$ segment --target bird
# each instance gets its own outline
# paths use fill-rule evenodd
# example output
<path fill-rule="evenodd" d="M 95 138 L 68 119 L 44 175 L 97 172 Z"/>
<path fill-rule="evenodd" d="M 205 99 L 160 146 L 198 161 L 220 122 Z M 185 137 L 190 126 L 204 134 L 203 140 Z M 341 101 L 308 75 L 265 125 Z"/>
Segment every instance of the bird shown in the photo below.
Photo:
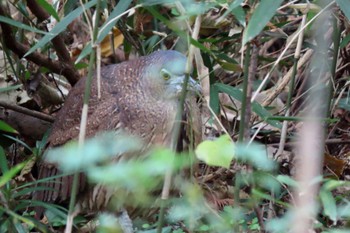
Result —
<path fill-rule="evenodd" d="M 187 58 L 181 53 L 174 50 L 163 50 L 151 53 L 151 54 L 117 64 L 108 65 L 101 68 L 101 97 L 97 96 L 97 85 L 94 81 L 91 86 L 91 96 L 89 102 L 88 115 L 86 129 L 86 138 L 92 138 L 100 132 L 111 130 L 123 130 L 142 139 L 146 148 L 159 145 L 161 146 L 170 147 L 172 140 L 172 133 L 174 129 L 176 115 L 179 105 L 184 82 L 186 75 L 186 68 Z M 69 93 L 63 106 L 58 112 L 46 145 L 46 149 L 58 147 L 78 138 L 81 113 L 83 105 L 83 98 L 86 81 L 86 77 L 79 80 Z M 65 203 L 69 200 L 72 187 L 72 176 L 56 177 L 43 185 L 50 189 L 37 191 L 34 195 L 35 200 L 52 203 Z M 193 115 L 199 113 L 195 99 L 201 91 L 200 84 L 189 76 L 187 88 L 188 92 L 184 116 L 201 118 Z M 38 180 L 59 175 L 60 172 L 56 164 L 45 160 L 45 154 L 38 165 L 39 169 Z M 103 203 L 108 203 L 108 200 L 99 201 L 90 198 L 102 198 L 90 194 L 88 203 L 92 205 L 86 208 L 98 210 L 104 208 Z M 82 173 L 79 177 L 78 193 L 86 193 L 87 185 L 86 178 Z M 197 120 L 197 127 L 195 131 L 196 141 L 201 137 L 200 126 Z M 44 210 L 37 207 L 37 216 L 42 215 Z M 100 185 L 96 185 L 93 189 L 102 189 Z M 100 195 L 105 195 L 103 190 Z M 87 193 L 93 193 L 92 189 Z"/>

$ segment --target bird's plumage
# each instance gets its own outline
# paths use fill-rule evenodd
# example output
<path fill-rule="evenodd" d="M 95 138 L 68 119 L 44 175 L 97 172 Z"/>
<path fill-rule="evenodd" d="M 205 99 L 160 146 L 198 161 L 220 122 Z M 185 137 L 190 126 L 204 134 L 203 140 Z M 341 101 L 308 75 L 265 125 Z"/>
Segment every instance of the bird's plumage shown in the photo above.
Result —
<path fill-rule="evenodd" d="M 143 57 L 115 65 L 103 67 L 101 71 L 101 99 L 97 98 L 97 84 L 94 80 L 91 89 L 91 97 L 89 103 L 88 118 L 86 132 L 86 137 L 92 137 L 99 131 L 122 129 L 141 138 L 147 145 L 157 145 L 169 146 L 171 141 L 172 133 L 182 85 L 185 75 L 186 57 L 175 51 L 159 51 Z M 86 78 L 79 81 L 71 90 L 64 105 L 57 115 L 47 144 L 48 148 L 60 146 L 73 139 L 78 139 L 80 122 Z M 68 176 L 51 181 L 48 186 L 55 190 L 40 191 L 35 195 L 35 199 L 47 202 L 60 202 L 68 200 L 70 196 L 72 177 Z M 39 179 L 59 174 L 56 166 L 45 161 L 40 164 Z M 85 190 L 85 178 L 81 175 L 79 191 Z M 196 90 L 199 86 L 191 78 L 189 86 L 191 90 Z M 105 192 L 101 188 L 101 193 Z"/>

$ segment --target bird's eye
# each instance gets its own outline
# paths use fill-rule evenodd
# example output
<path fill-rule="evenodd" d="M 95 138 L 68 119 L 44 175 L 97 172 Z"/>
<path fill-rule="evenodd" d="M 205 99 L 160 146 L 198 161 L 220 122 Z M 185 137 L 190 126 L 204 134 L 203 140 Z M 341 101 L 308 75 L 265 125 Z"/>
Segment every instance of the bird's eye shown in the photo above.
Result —
<path fill-rule="evenodd" d="M 161 72 L 161 74 L 164 80 L 169 80 L 171 76 L 166 70 L 162 69 Z"/>

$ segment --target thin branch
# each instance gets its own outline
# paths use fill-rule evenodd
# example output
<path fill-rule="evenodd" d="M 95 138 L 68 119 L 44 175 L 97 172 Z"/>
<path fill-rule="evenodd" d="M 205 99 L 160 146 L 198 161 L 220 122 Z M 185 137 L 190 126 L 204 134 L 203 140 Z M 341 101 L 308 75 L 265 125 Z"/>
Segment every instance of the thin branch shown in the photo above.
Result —
<path fill-rule="evenodd" d="M 73 85 L 79 80 L 79 73 L 75 70 L 73 66 L 65 62 L 59 61 L 54 61 L 38 52 L 34 52 L 25 57 L 27 60 L 31 61 L 39 66 L 45 67 L 51 70 L 53 72 L 65 76 L 69 82 Z M 7 48 L 8 48 L 17 55 L 17 56 L 21 58 L 27 53 L 30 48 L 29 46 L 23 44 L 18 42 L 15 37 L 12 28 L 7 23 L 0 22 L 0 25 L 2 30 L 2 34 L 3 42 Z M 10 18 L 6 12 L 7 12 L 4 5 L 0 3 L 0 15 Z"/>
<path fill-rule="evenodd" d="M 68 63 L 72 66 L 73 66 L 70 55 L 66 47 L 63 39 L 61 35 L 57 35 L 56 37 L 52 39 L 52 43 L 55 50 L 60 61 L 67 63 Z M 34 15 L 38 18 L 40 22 L 44 21 L 50 18 L 50 15 L 41 7 L 37 4 L 36 0 L 27 0 L 27 5 L 28 7 Z"/>
<path fill-rule="evenodd" d="M 0 106 L 1 106 L 7 109 L 10 109 L 17 112 L 21 113 L 38 118 L 39 119 L 49 122 L 54 122 L 55 118 L 54 118 L 49 115 L 36 111 L 25 108 L 17 105 L 13 105 L 8 103 L 4 101 L 0 101 Z"/>

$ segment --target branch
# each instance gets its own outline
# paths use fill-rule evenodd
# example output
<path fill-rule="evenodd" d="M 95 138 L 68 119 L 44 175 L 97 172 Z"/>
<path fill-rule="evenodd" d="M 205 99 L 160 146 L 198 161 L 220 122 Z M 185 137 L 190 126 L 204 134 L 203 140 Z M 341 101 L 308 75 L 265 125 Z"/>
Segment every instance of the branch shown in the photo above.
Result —
<path fill-rule="evenodd" d="M 67 63 L 72 66 L 70 55 L 64 43 L 64 41 L 61 35 L 57 35 L 56 37 L 52 39 L 52 43 L 60 61 Z M 34 15 L 38 18 L 39 22 L 41 22 L 47 20 L 50 16 L 44 9 L 37 4 L 36 0 L 27 0 L 27 5 L 28 7 Z"/>
<path fill-rule="evenodd" d="M 75 69 L 72 65 L 66 62 L 58 61 L 54 61 L 43 55 L 37 52 L 33 52 L 26 57 L 27 60 L 31 61 L 39 66 L 43 66 L 51 70 L 53 72 L 65 76 L 69 82 L 73 85 L 79 80 L 79 75 Z M 22 58 L 27 52 L 29 50 L 29 46 L 23 44 L 18 42 L 15 37 L 13 33 L 12 29 L 7 23 L 0 22 L 0 25 L 2 30 L 2 34 L 3 42 L 7 48 L 8 48 L 13 52 L 19 57 Z M 7 12 L 4 5 L 0 3 L 0 15 L 10 18 L 9 17 L 6 12 Z"/>
<path fill-rule="evenodd" d="M 5 108 L 8 109 L 31 116 L 35 117 L 42 120 L 49 122 L 54 122 L 54 118 L 52 116 L 36 111 L 25 108 L 17 105 L 13 105 L 6 102 L 0 100 L 0 106 Z"/>

